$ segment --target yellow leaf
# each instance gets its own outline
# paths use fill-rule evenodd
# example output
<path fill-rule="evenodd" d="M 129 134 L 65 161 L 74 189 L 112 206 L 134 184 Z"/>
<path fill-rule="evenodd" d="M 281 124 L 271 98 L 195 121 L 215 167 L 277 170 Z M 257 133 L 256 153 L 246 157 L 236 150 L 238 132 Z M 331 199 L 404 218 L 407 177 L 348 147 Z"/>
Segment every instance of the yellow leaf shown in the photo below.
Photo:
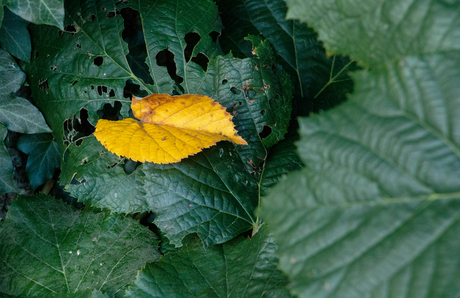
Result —
<path fill-rule="evenodd" d="M 218 103 L 206 96 L 198 95 L 192 95 L 170 96 L 166 94 L 154 94 L 139 100 L 133 97 L 131 106 L 134 116 L 141 121 L 130 118 L 119 121 L 112 121 L 101 119 L 97 123 L 94 135 L 108 150 L 120 156 L 124 156 L 140 162 L 169 163 L 177 162 L 186 157 L 197 153 L 223 140 L 232 141 L 238 144 L 247 145 L 245 140 L 238 136 L 231 120 L 232 116 Z"/>

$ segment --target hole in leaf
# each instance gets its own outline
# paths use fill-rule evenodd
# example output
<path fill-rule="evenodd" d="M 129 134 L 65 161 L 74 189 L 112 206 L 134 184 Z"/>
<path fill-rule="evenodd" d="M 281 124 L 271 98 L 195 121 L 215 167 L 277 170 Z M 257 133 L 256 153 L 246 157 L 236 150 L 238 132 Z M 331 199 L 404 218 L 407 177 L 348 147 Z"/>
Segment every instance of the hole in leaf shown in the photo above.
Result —
<path fill-rule="evenodd" d="M 77 48 L 81 48 L 81 43 L 79 42 L 76 44 Z"/>
<path fill-rule="evenodd" d="M 260 112 L 261 115 L 265 115 L 266 114 L 266 110 L 262 109 Z"/>
<path fill-rule="evenodd" d="M 79 82 L 76 80 L 72 82 L 72 86 L 73 86 Z"/>
<path fill-rule="evenodd" d="M 240 101 L 237 103 L 240 105 L 242 105 L 242 102 Z"/>
<path fill-rule="evenodd" d="M 82 143 L 84 141 L 81 139 L 80 139 L 76 141 L 75 144 L 78 148 Z M 83 163 L 86 164 L 87 164 L 87 160 L 84 160 Z"/>
<path fill-rule="evenodd" d="M 108 96 L 111 97 L 115 97 L 115 91 L 112 89 L 111 89 Z"/>
<path fill-rule="evenodd" d="M 115 101 L 113 107 L 111 104 L 107 103 L 104 105 L 102 109 L 97 111 L 97 113 L 100 119 L 104 119 L 113 121 L 120 120 L 123 118 L 120 113 L 122 106 L 121 102 L 117 101 Z"/>
<path fill-rule="evenodd" d="M 123 90 L 123 97 L 126 98 L 131 98 L 133 95 L 139 97 L 145 97 L 148 95 L 147 91 L 143 90 L 140 89 L 140 85 L 133 83 L 132 80 L 127 80 L 125 86 Z"/>
<path fill-rule="evenodd" d="M 97 16 L 93 14 L 88 17 L 88 21 L 92 22 L 96 17 Z"/>
<path fill-rule="evenodd" d="M 101 96 L 102 96 L 103 93 L 107 93 L 108 90 L 107 86 L 102 85 L 98 85 L 97 87 L 97 91 L 100 97 Z"/>
<path fill-rule="evenodd" d="M 79 119 L 74 115 L 70 120 L 70 118 L 65 121 L 63 125 L 64 133 L 63 139 L 64 143 L 68 144 L 80 139 L 80 138 L 91 135 L 95 130 L 94 126 L 89 123 L 88 118 L 88 113 L 86 109 L 80 109 L 80 115 Z M 81 141 L 80 143 L 77 145 L 81 145 Z"/>
<path fill-rule="evenodd" d="M 200 40 L 201 39 L 200 35 L 195 32 L 190 32 L 185 35 L 184 38 L 187 45 L 185 49 L 184 50 L 184 54 L 186 62 L 189 62 L 191 55 L 192 57 L 193 51 L 193 50 Z"/>
<path fill-rule="evenodd" d="M 122 3 L 128 3 L 128 1 L 126 0 L 120 0 L 114 4 L 117 5 L 118 5 Z"/>
<path fill-rule="evenodd" d="M 238 95 L 242 92 L 241 91 L 235 87 L 231 87 L 233 88 L 230 88 L 230 90 L 233 94 Z"/>
<path fill-rule="evenodd" d="M 98 67 L 102 65 L 103 61 L 103 57 L 101 56 L 97 56 L 99 57 L 94 58 L 93 62 L 97 67 L 98 65 Z"/>
<path fill-rule="evenodd" d="M 90 89 L 93 90 L 95 89 L 94 85 L 90 85 Z"/>
<path fill-rule="evenodd" d="M 61 36 L 63 33 L 63 31 L 61 30 L 58 31 L 58 36 Z"/>
<path fill-rule="evenodd" d="M 209 35 L 214 43 L 215 43 L 220 35 L 220 33 L 216 31 L 211 31 L 213 32 L 209 33 Z"/>
<path fill-rule="evenodd" d="M 141 18 L 139 12 L 130 8 L 123 8 L 120 13 L 123 18 L 125 28 L 122 32 L 122 38 L 128 45 L 129 52 L 126 56 L 129 65 L 134 74 L 141 79 L 147 84 L 153 85 L 154 83 L 149 71 L 149 67 L 146 62 L 147 53 Z"/>
<path fill-rule="evenodd" d="M 111 18 L 115 17 L 116 13 L 116 11 L 110 11 L 112 12 L 108 12 L 106 15 L 107 18 Z"/>
<path fill-rule="evenodd" d="M 50 70 L 55 71 L 57 70 L 57 65 L 51 65 L 50 68 Z"/>
<path fill-rule="evenodd" d="M 142 164 L 142 163 L 134 161 L 130 159 L 128 159 L 124 165 L 124 172 L 128 175 L 132 174 L 137 168 L 138 166 Z"/>
<path fill-rule="evenodd" d="M 43 78 L 39 80 L 39 88 L 42 90 L 47 92 L 49 89 L 49 85 L 47 79 L 43 79 Z"/>
<path fill-rule="evenodd" d="M 195 57 L 194 57 L 191 59 L 192 61 L 193 62 L 201 66 L 201 67 L 205 72 L 207 71 L 207 67 L 209 60 L 209 58 L 204 55 L 205 54 L 200 53 Z"/>
<path fill-rule="evenodd" d="M 39 55 L 39 52 L 37 51 L 35 51 L 34 55 L 35 59 L 38 59 Z"/>
<path fill-rule="evenodd" d="M 156 59 L 157 65 L 162 66 L 166 66 L 167 68 L 168 73 L 171 77 L 176 83 L 178 86 L 181 82 L 182 84 L 183 78 L 181 77 L 176 75 L 176 65 L 174 61 L 174 54 L 167 49 L 161 51 L 156 55 Z"/>
<path fill-rule="evenodd" d="M 265 125 L 264 125 L 262 130 L 259 134 L 259 136 L 262 140 L 263 139 L 267 137 L 271 134 L 272 130 L 269 126 Z"/>
<path fill-rule="evenodd" d="M 107 169 L 111 169 L 118 165 L 120 163 L 116 162 L 112 164 L 108 164 L 107 167 Z"/>
<path fill-rule="evenodd" d="M 72 36 L 74 36 L 77 31 L 75 27 L 76 26 L 70 25 L 68 25 L 64 27 L 64 31 L 70 33 L 71 33 Z"/>
<path fill-rule="evenodd" d="M 222 81 L 222 85 L 224 85 L 228 83 L 228 81 L 229 80 L 225 79 L 223 80 Z"/>
<path fill-rule="evenodd" d="M 101 7 L 102 12 L 103 11 L 106 11 L 106 8 L 105 7 Z"/>

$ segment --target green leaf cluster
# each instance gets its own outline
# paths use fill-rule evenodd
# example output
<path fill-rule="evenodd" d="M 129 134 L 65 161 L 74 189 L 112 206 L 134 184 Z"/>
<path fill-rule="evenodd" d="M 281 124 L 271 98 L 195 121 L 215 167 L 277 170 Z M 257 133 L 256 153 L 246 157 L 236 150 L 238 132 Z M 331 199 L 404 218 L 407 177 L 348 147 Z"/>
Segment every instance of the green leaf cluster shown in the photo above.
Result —
<path fill-rule="evenodd" d="M 460 22 L 458 1 L 354 1 L 237 0 L 233 1 L 109 0 L 83 1 L 43 0 L 13 1 L 2 2 L 0 42 L 0 193 L 26 193 L 17 182 L 21 165 L 15 160 L 21 157 L 34 196 L 19 195 L 11 204 L 0 226 L 0 296 L 13 297 L 453 297 L 460 295 L 460 222 L 460 124 L 456 116 L 460 111 Z M 220 103 L 232 115 L 237 133 L 247 141 L 247 147 L 224 141 L 176 164 L 137 163 L 109 152 L 92 136 L 98 119 L 120 120 L 131 116 L 131 96 L 143 97 L 154 93 L 207 95 Z"/>

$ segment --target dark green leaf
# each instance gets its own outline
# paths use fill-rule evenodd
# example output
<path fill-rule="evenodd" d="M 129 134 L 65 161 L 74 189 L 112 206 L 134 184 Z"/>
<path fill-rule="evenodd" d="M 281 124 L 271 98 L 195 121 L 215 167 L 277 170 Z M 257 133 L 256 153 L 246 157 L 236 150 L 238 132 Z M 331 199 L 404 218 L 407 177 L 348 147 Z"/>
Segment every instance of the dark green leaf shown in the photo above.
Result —
<path fill-rule="evenodd" d="M 14 94 L 20 87 L 25 80 L 25 76 L 18 66 L 13 58 L 5 51 L 0 48 L 0 123 L 2 123 L 10 130 L 25 133 L 31 133 L 50 132 L 49 128 L 45 122 L 42 115 L 35 106 L 34 106 L 27 100 L 23 98 L 14 96 Z"/>
<path fill-rule="evenodd" d="M 0 124 L 0 170 L 1 168 L 0 175 L 0 193 L 18 192 L 14 184 L 13 177 L 13 167 L 12 163 L 11 158 L 4 144 L 4 140 L 7 135 L 7 131 L 6 127 Z"/>
<path fill-rule="evenodd" d="M 380 64 L 386 61 L 397 60 L 409 55 L 418 55 L 454 51 L 460 49 L 460 41 L 457 28 L 460 28 L 460 18 L 458 18 L 458 1 L 437 1 L 431 2 L 406 0 L 397 2 L 387 1 L 349 1 L 338 4 L 333 1 L 321 1 L 287 0 L 288 8 L 287 19 L 295 18 L 307 23 L 317 31 L 329 52 L 349 55 L 353 59 L 365 66 Z"/>
<path fill-rule="evenodd" d="M 146 262 L 153 261 L 159 258 L 157 237 L 149 230 L 130 218 L 104 212 L 95 213 L 89 210 L 77 210 L 51 197 L 42 194 L 32 197 L 21 197 L 14 201 L 10 207 L 0 233 L 0 271 L 3 275 L 0 281 L 0 290 L 11 295 L 29 295 L 45 297 L 53 293 L 73 293 L 79 290 L 91 288 L 105 292 L 122 298 L 125 288 L 136 275 L 138 270 L 144 266 Z"/>
<path fill-rule="evenodd" d="M 107 0 L 86 6 L 79 2 L 68 2 L 69 23 L 68 32 L 59 32 L 55 28 L 43 26 L 31 26 L 34 45 L 33 59 L 30 65 L 24 64 L 35 99 L 53 129 L 54 136 L 65 152 L 60 182 L 81 202 L 121 213 L 152 211 L 156 214 L 155 223 L 172 243 L 179 247 L 185 234 L 197 232 L 207 245 L 222 243 L 253 227 L 256 221 L 253 212 L 259 200 L 258 183 L 269 148 L 284 138 L 290 118 L 291 106 L 291 84 L 286 74 L 264 56 L 275 55 L 266 42 L 259 41 L 255 47 L 262 47 L 261 57 L 253 59 L 235 59 L 231 56 L 217 56 L 218 46 L 211 36 L 221 30 L 220 18 L 215 3 L 209 0 L 203 0 L 193 3 L 166 0 L 120 3 L 117 5 Z M 99 117 L 98 111 L 107 103 L 122 102 L 121 115 L 127 118 L 131 100 L 123 96 L 128 79 L 148 93 L 164 92 L 172 94 L 176 91 L 210 96 L 227 108 L 240 135 L 248 142 L 249 146 L 234 145 L 224 142 L 180 163 L 162 166 L 150 164 L 141 165 L 130 174 L 124 168 L 127 161 L 107 152 L 94 137 L 82 138 L 83 134 L 73 123 L 84 122 L 82 108 L 87 110 L 89 123 L 95 125 Z M 130 26 L 129 20 L 136 21 L 136 13 L 142 29 L 140 33 L 145 44 L 147 68 L 154 85 L 146 83 L 147 77 L 138 78 L 128 62 L 128 45 L 122 38 L 125 26 Z M 197 34 L 200 40 L 193 48 L 190 44 L 189 35 Z M 137 60 L 141 55 L 137 52 L 131 58 L 136 63 L 136 74 L 141 68 Z M 141 50 L 140 37 L 135 36 L 136 51 Z M 170 51 L 174 58 L 169 57 L 166 51 Z M 76 120 L 64 122 L 75 116 Z"/>
<path fill-rule="evenodd" d="M 455 132 L 460 125 L 458 115 L 460 111 L 460 53 L 406 58 L 398 62 L 388 63 L 378 70 L 360 72 L 354 76 L 356 86 L 355 93 L 347 103 L 320 116 L 301 119 L 301 139 L 298 150 L 307 167 L 275 186 L 269 197 L 262 201 L 261 213 L 273 230 L 280 247 L 279 251 L 281 268 L 290 275 L 292 289 L 304 297 L 341 297 L 374 296 L 383 293 L 395 293 L 389 296 L 414 297 L 454 297 L 460 295 L 459 242 L 460 224 L 460 135 Z"/>
<path fill-rule="evenodd" d="M 78 291 L 70 294 L 64 294 L 62 293 L 50 295 L 47 297 L 56 298 L 109 298 L 110 296 L 99 291 L 95 290 L 86 290 L 82 291 Z"/>
<path fill-rule="evenodd" d="M 63 29 L 64 17 L 64 5 L 63 0 L 5 0 L 2 5 L 6 5 L 10 10 L 24 19 L 30 22 L 37 24 L 46 24 L 56 26 L 61 29 Z"/>
<path fill-rule="evenodd" d="M 291 297 L 285 286 L 287 282 L 286 278 L 277 268 L 278 261 L 275 255 L 276 245 L 264 226 L 251 240 L 240 237 L 222 245 L 205 248 L 199 237 L 188 237 L 185 241 L 185 246 L 176 253 L 170 253 L 161 258 L 159 262 L 149 263 L 139 274 L 136 280 L 127 293 L 125 297 L 273 297 Z"/>
<path fill-rule="evenodd" d="M 223 32 L 222 41 L 224 50 L 241 51 L 247 56 L 252 56 L 249 42 L 243 40 L 250 34 L 255 35 L 262 34 L 273 46 L 278 56 L 277 60 L 289 74 L 295 87 L 293 92 L 297 100 L 295 103 L 296 115 L 307 115 L 311 110 L 316 111 L 329 108 L 345 100 L 346 93 L 352 90 L 352 81 L 348 78 L 347 73 L 349 67 L 347 58 L 336 56 L 331 58 L 327 57 L 321 42 L 317 40 L 317 34 L 305 24 L 295 20 L 286 20 L 287 7 L 283 0 L 266 1 L 260 0 L 224 0 L 218 2 L 222 15 L 223 23 L 226 28 Z"/>
<path fill-rule="evenodd" d="M 31 46 L 30 35 L 27 29 L 28 22 L 19 17 L 4 6 L 4 17 L 3 22 L 0 29 L 0 44 L 4 49 L 17 58 L 26 62 L 30 62 L 31 50 Z"/>
<path fill-rule="evenodd" d="M 18 142 L 18 149 L 27 154 L 28 156 L 26 168 L 30 183 L 34 189 L 41 185 L 49 179 L 53 177 L 54 172 L 56 168 L 59 168 L 61 159 L 61 155 L 59 147 L 50 134 L 35 134 L 33 135 L 22 135 Z"/>
<path fill-rule="evenodd" d="M 144 198 L 146 192 L 143 188 L 144 178 L 144 173 L 140 167 L 133 174 L 127 175 L 119 164 L 121 160 L 115 155 L 104 149 L 94 136 L 80 140 L 81 144 L 77 147 L 74 143 L 69 146 L 68 151 L 68 155 L 62 165 L 62 170 L 60 178 L 60 184 L 66 185 L 66 190 L 82 202 L 102 208 L 107 208 L 119 213 L 130 213 L 141 212 L 149 210 L 149 205 Z M 77 184 L 71 183 L 74 177 L 79 183 Z"/>

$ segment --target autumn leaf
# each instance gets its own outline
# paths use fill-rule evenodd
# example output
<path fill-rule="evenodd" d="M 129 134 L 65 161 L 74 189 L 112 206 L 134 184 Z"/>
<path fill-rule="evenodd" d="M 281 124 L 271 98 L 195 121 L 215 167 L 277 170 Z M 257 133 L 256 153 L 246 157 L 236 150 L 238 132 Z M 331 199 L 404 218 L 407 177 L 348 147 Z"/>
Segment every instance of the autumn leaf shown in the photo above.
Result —
<path fill-rule="evenodd" d="M 101 119 L 97 123 L 94 135 L 110 152 L 141 162 L 168 163 L 178 162 L 185 157 L 196 154 L 203 149 L 214 145 L 220 141 L 226 140 L 242 145 L 247 145 L 246 141 L 238 135 L 231 120 L 232 116 L 218 103 L 211 98 L 201 95 L 190 95 L 172 96 L 165 94 L 154 94 L 139 100 L 133 97 L 131 107 L 134 115 L 138 120 L 130 118 L 119 121 L 112 121 Z"/>

